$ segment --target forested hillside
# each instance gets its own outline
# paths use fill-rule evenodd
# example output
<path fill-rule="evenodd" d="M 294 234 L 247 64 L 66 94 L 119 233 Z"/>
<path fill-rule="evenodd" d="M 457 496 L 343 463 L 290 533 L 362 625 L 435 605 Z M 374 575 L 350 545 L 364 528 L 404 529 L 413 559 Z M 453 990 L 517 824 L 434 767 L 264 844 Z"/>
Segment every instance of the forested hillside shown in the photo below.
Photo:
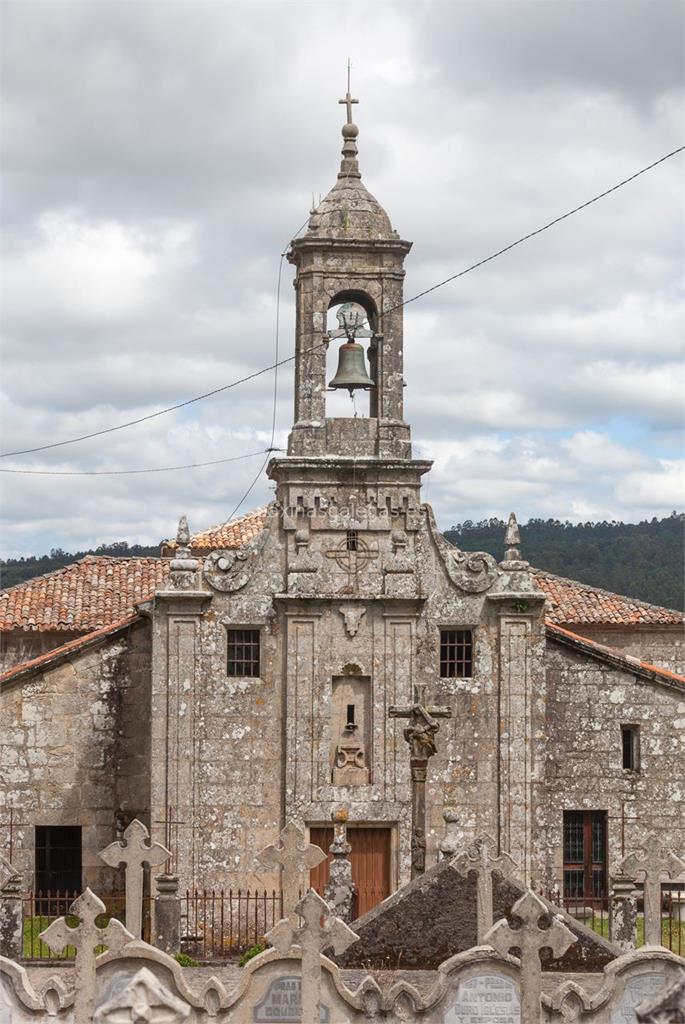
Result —
<path fill-rule="evenodd" d="M 685 514 L 675 512 L 667 518 L 632 524 L 613 522 L 574 524 L 551 519 L 533 519 L 521 528 L 522 556 L 536 567 L 609 590 L 671 608 L 684 609 Z M 466 521 L 444 532 L 447 539 L 466 551 L 484 550 L 501 560 L 503 553 L 504 522 L 496 519 L 479 522 Z"/>
<path fill-rule="evenodd" d="M 685 514 L 674 513 L 670 517 L 633 524 L 611 522 L 575 524 L 553 520 L 534 519 L 521 527 L 523 555 L 536 567 L 609 590 L 673 608 L 684 609 L 683 567 L 685 556 Z M 106 555 L 113 557 L 158 556 L 161 546 L 130 545 L 122 541 L 109 545 L 102 545 L 93 551 L 83 551 L 72 554 L 56 548 L 48 555 L 0 561 L 3 588 L 68 564 L 89 554 Z M 466 550 L 484 550 L 501 560 L 505 522 L 496 519 L 479 522 L 466 521 L 445 532 L 447 539 Z"/>

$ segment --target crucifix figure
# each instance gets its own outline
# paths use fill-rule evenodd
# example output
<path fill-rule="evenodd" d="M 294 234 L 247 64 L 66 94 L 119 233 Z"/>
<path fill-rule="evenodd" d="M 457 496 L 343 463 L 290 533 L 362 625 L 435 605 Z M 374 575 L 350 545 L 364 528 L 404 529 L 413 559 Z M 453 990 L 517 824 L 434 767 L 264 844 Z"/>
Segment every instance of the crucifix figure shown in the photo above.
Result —
<path fill-rule="evenodd" d="M 347 73 L 347 90 L 346 97 L 337 101 L 341 104 L 346 105 L 347 111 L 347 123 L 352 125 L 352 105 L 359 103 L 358 99 L 352 98 L 350 90 L 350 78 L 351 64 L 348 58 Z"/>
<path fill-rule="evenodd" d="M 685 862 L 671 850 L 665 849 L 656 835 L 650 835 L 642 845 L 642 857 L 632 853 L 620 864 L 620 870 L 634 879 L 638 871 L 644 874 L 644 923 L 645 944 L 658 946 L 662 944 L 661 907 L 661 876 L 665 874 L 670 878 L 676 877 L 685 872 Z"/>
<path fill-rule="evenodd" d="M 409 719 L 409 723 L 402 733 L 410 748 L 410 765 L 412 789 L 411 879 L 425 872 L 426 837 L 426 818 L 425 789 L 428 761 L 437 751 L 435 736 L 440 728 L 436 718 L 450 718 L 452 714 L 451 708 L 444 706 L 426 706 L 425 686 L 416 687 L 416 703 L 406 706 L 390 706 L 389 717 Z"/>
<path fill-rule="evenodd" d="M 497 844 L 494 838 L 487 833 L 478 838 L 463 851 L 453 856 L 449 862 L 450 866 L 465 878 L 471 871 L 477 874 L 477 944 L 482 945 L 485 940 L 485 934 L 493 926 L 493 889 L 492 878 L 493 872 L 498 872 L 504 879 L 513 878 L 516 870 L 516 863 L 507 852 L 497 853 Z"/>
<path fill-rule="evenodd" d="M 114 841 L 98 854 L 104 863 L 114 868 L 125 865 L 126 914 L 126 928 L 136 939 L 140 939 L 142 934 L 142 905 L 145 862 L 151 867 L 161 866 L 170 858 L 170 851 L 159 843 L 150 844 L 148 828 L 137 819 L 133 819 L 124 832 L 122 841 Z"/>
<path fill-rule="evenodd" d="M 321 952 L 331 947 L 338 956 L 358 939 L 358 935 L 330 910 L 327 904 L 311 887 L 293 910 L 302 917 L 303 923 L 300 927 L 294 927 L 291 921 L 286 919 L 279 921 L 265 937 L 280 953 L 286 955 L 293 945 L 299 945 L 301 957 L 301 1014 L 299 1019 L 307 1024 L 314 1024 L 321 1020 Z"/>
<path fill-rule="evenodd" d="M 551 949 L 556 958 L 561 956 L 578 940 L 557 915 L 553 915 L 551 926 L 545 929 L 540 928 L 539 921 L 542 916 L 549 914 L 549 908 L 530 889 L 512 906 L 512 916 L 521 922 L 520 927 L 513 929 L 503 917 L 485 934 L 484 941 L 505 957 L 513 947 L 520 949 L 521 977 L 521 1024 L 541 1024 L 541 970 L 540 951 L 546 947 Z"/>
<path fill-rule="evenodd" d="M 54 953 L 59 954 L 68 946 L 76 947 L 74 967 L 74 1001 L 73 1024 L 92 1024 L 96 982 L 96 946 L 105 945 L 111 951 L 118 951 L 134 938 L 118 920 L 111 918 L 106 927 L 98 927 L 95 922 L 98 917 L 106 913 L 105 904 L 88 888 L 70 905 L 69 914 L 79 918 L 79 924 L 73 928 L 67 925 L 65 917 L 56 918 L 39 937 Z"/>
<path fill-rule="evenodd" d="M 9 803 L 8 810 L 8 821 L 0 823 L 8 826 L 8 836 L 9 840 L 8 847 L 8 858 L 11 863 L 13 858 L 15 829 L 26 827 L 30 827 L 30 823 L 17 821 L 14 816 L 14 806 Z"/>
<path fill-rule="evenodd" d="M 326 853 L 318 846 L 306 843 L 304 832 L 291 818 L 279 835 L 277 844 L 271 844 L 264 848 L 257 856 L 258 863 L 270 871 L 281 867 L 282 909 L 284 917 L 293 920 L 295 916 L 295 906 L 300 898 L 301 893 L 309 888 L 309 871 L 326 859 Z"/>

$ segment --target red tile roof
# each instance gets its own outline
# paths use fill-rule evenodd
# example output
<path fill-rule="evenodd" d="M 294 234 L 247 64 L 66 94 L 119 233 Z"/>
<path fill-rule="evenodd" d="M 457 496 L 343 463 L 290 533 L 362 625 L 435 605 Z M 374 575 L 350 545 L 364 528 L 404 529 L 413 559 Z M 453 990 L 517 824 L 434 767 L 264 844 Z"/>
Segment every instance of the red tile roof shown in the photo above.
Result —
<path fill-rule="evenodd" d="M 88 556 L 78 562 L 14 586 L 0 593 L 0 630 L 13 630 L 83 632 L 105 627 L 133 613 L 137 603 L 149 599 L 168 577 L 169 563 L 165 559 L 144 557 L 120 558 L 100 556 Z"/>
<path fill-rule="evenodd" d="M 267 507 L 262 507 L 238 518 L 192 535 L 190 543 L 191 549 L 194 554 L 208 553 L 218 549 L 232 549 L 241 547 L 259 534 L 265 528 L 267 515 Z M 169 540 L 162 545 L 162 555 L 167 556 L 174 554 L 176 546 L 176 540 Z"/>
<path fill-rule="evenodd" d="M 0 686 L 14 680 L 20 676 L 47 667 L 76 652 L 99 643 L 122 631 L 142 619 L 140 615 L 135 614 L 126 617 L 114 623 L 71 640 L 37 657 L 14 666 L 0 675 Z"/>
<path fill-rule="evenodd" d="M 59 631 L 79 633 L 98 629 L 133 613 L 137 604 L 150 598 L 168 580 L 169 558 L 114 558 L 102 556 L 88 556 L 81 561 L 0 592 L 0 630 Z M 683 614 L 533 568 L 534 580 L 548 597 L 547 622 L 567 626 L 596 625 L 682 625 Z M 191 538 L 191 549 L 198 555 L 220 548 L 237 548 L 257 536 L 266 524 L 267 508 L 260 508 L 237 519 L 195 534 Z M 161 553 L 171 556 L 175 550 L 175 542 L 166 542 Z"/>
<path fill-rule="evenodd" d="M 681 625 L 685 619 L 682 612 L 657 606 L 637 599 L 620 595 L 583 583 L 564 578 L 541 570 L 533 569 L 532 573 L 537 584 L 546 594 L 548 599 L 546 614 L 547 620 L 552 623 L 570 625 L 594 624 L 609 625 L 635 625 L 644 624 Z"/>

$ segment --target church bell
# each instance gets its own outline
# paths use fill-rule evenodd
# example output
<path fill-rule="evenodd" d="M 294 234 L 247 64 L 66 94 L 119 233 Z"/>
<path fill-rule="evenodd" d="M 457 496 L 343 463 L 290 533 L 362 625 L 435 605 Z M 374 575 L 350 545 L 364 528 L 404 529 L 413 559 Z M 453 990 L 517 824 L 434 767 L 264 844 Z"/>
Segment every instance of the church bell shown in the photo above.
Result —
<path fill-rule="evenodd" d="M 329 384 L 329 389 L 348 389 L 351 395 L 355 389 L 368 390 L 374 386 L 374 382 L 368 374 L 363 346 L 353 341 L 349 341 L 341 345 L 339 352 L 339 360 L 337 372 Z"/>

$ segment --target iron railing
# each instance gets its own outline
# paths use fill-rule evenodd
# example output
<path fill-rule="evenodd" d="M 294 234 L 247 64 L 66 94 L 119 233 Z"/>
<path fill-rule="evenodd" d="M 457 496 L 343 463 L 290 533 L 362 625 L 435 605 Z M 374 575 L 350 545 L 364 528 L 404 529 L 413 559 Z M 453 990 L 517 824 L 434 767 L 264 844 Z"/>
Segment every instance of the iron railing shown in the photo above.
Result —
<path fill-rule="evenodd" d="M 221 959 L 234 956 L 258 944 L 265 944 L 263 936 L 283 917 L 281 891 L 193 889 L 187 890 L 181 898 L 181 941 L 182 951 L 199 960 Z"/>

